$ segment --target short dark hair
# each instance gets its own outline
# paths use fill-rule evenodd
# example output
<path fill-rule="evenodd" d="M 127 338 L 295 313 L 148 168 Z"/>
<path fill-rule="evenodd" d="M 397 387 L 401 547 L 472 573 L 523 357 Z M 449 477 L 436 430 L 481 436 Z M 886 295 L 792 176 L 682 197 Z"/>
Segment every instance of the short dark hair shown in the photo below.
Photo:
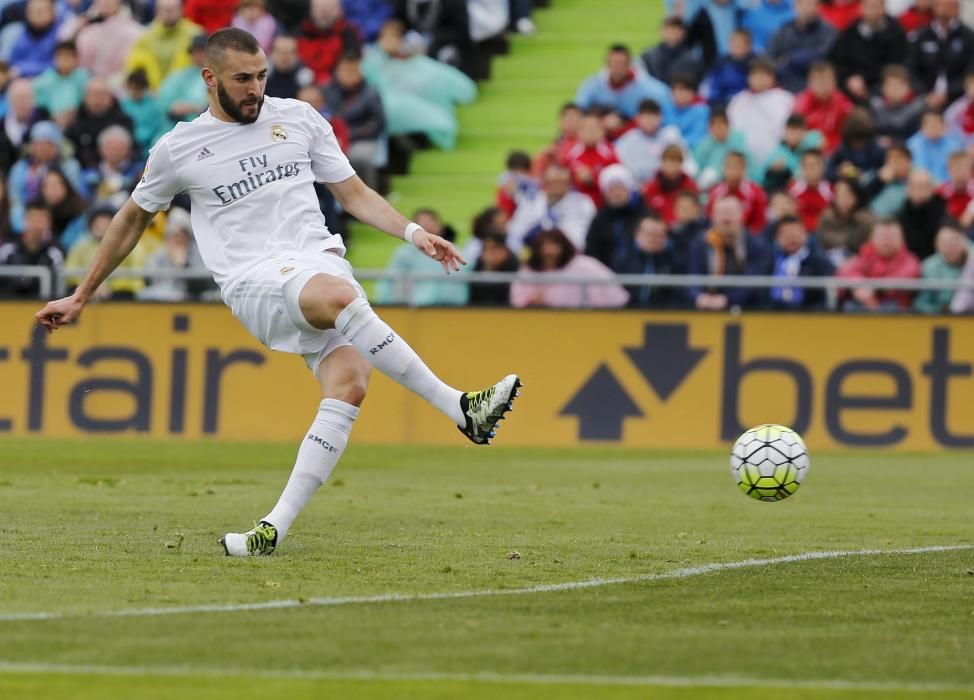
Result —
<path fill-rule="evenodd" d="M 573 102 L 563 104 L 559 112 L 560 115 L 564 115 L 567 111 L 574 111 L 583 112 L 582 108 Z"/>
<path fill-rule="evenodd" d="M 126 78 L 126 84 L 131 87 L 136 89 L 147 90 L 150 86 L 145 69 L 140 67 L 132 71 Z"/>
<path fill-rule="evenodd" d="M 924 111 L 922 117 L 924 119 L 929 116 L 934 116 L 942 121 L 944 120 L 944 116 L 943 112 L 937 109 L 933 108 L 929 108 Z"/>
<path fill-rule="evenodd" d="M 790 116 L 789 116 L 786 122 L 786 128 L 801 128 L 803 129 L 807 127 L 807 123 L 805 118 L 802 114 L 794 113 Z"/>
<path fill-rule="evenodd" d="M 46 212 L 48 215 L 53 217 L 53 212 L 50 206 L 39 196 L 28 201 L 25 207 L 25 211 L 36 210 L 40 210 Z"/>
<path fill-rule="evenodd" d="M 908 83 L 910 82 L 910 73 L 903 65 L 895 64 L 891 64 L 882 69 L 881 78 L 884 81 L 891 78 L 899 79 Z"/>
<path fill-rule="evenodd" d="M 747 155 L 743 151 L 737 150 L 731 150 L 725 157 L 725 162 L 731 158 L 737 158 L 747 163 L 748 159 Z"/>
<path fill-rule="evenodd" d="M 776 75 L 775 64 L 771 59 L 761 56 L 760 56 L 753 59 L 748 66 L 748 74 L 753 72 L 760 71 L 767 73 L 773 76 Z"/>
<path fill-rule="evenodd" d="M 665 27 L 667 26 L 679 28 L 685 31 L 687 27 L 684 21 L 680 16 L 676 15 L 668 15 L 663 21 L 662 25 Z"/>
<path fill-rule="evenodd" d="M 895 141 L 887 147 L 887 154 L 898 153 L 904 155 L 912 161 L 913 158 L 912 153 L 906 144 L 901 141 Z"/>
<path fill-rule="evenodd" d="M 63 40 L 56 43 L 53 52 L 55 54 L 62 51 L 69 51 L 73 53 L 77 54 L 77 46 L 73 40 Z"/>
<path fill-rule="evenodd" d="M 811 63 L 809 70 L 809 74 L 813 74 L 827 72 L 835 73 L 835 68 L 833 64 L 826 60 L 819 59 Z"/>
<path fill-rule="evenodd" d="M 499 231 L 495 229 L 492 229 L 485 232 L 481 239 L 483 245 L 490 243 L 505 247 L 507 246 L 507 236 L 503 231 Z"/>
<path fill-rule="evenodd" d="M 709 119 L 709 123 L 712 124 L 716 121 L 722 121 L 729 124 L 729 117 L 727 112 L 725 108 L 720 107 L 712 110 Z"/>
<path fill-rule="evenodd" d="M 638 114 L 662 114 L 662 109 L 659 102 L 650 98 L 648 98 L 641 101 L 638 106 Z"/>
<path fill-rule="evenodd" d="M 694 92 L 696 92 L 698 88 L 698 82 L 696 78 L 692 73 L 686 72 L 677 72 L 672 77 L 670 81 L 671 88 L 674 89 L 679 86 L 687 88 Z"/>
<path fill-rule="evenodd" d="M 220 62 L 222 56 L 226 51 L 231 50 L 254 55 L 262 50 L 255 37 L 247 31 L 233 27 L 228 27 L 216 31 L 208 38 L 206 46 L 205 61 L 209 66 Z"/>
<path fill-rule="evenodd" d="M 801 155 L 800 160 L 803 160 L 807 157 L 815 157 L 820 159 L 824 159 L 824 153 L 822 149 L 816 148 L 811 148 L 804 151 Z"/>
<path fill-rule="evenodd" d="M 435 210 L 431 208 L 427 207 L 422 207 L 417 209 L 413 213 L 413 220 L 423 215 L 429 216 L 436 219 L 436 220 L 440 221 L 440 217 L 439 213 Z"/>
<path fill-rule="evenodd" d="M 798 224 L 804 228 L 804 224 L 801 218 L 795 215 L 784 215 L 777 223 L 775 229 L 775 234 L 777 235 L 783 227 L 787 225 Z"/>
<path fill-rule="evenodd" d="M 527 170 L 531 168 L 531 157 L 524 151 L 516 150 L 509 153 L 506 162 L 506 166 L 508 170 Z"/>
<path fill-rule="evenodd" d="M 608 50 L 608 54 L 615 53 L 622 53 L 628 56 L 631 56 L 631 52 L 628 46 L 620 43 L 616 43 L 611 45 Z"/>
<path fill-rule="evenodd" d="M 965 228 L 956 218 L 949 216 L 945 216 L 941 221 L 938 228 L 941 229 L 948 229 L 965 235 Z"/>

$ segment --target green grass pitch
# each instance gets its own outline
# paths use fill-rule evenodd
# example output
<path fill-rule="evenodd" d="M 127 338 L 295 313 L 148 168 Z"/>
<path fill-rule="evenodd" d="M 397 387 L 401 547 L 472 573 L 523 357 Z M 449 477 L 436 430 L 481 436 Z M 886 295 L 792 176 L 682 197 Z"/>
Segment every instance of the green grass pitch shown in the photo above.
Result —
<path fill-rule="evenodd" d="M 555 450 L 379 448 L 355 444 L 274 557 L 228 560 L 216 540 L 226 530 L 246 527 L 270 508 L 288 474 L 295 446 L 100 440 L 72 442 L 3 439 L 0 451 L 0 698 L 290 698 L 759 698 L 974 698 L 974 549 L 853 556 L 699 571 L 695 566 L 836 550 L 888 550 L 974 543 L 974 472 L 969 455 L 814 454 L 810 476 L 795 497 L 780 503 L 757 503 L 734 488 L 724 455 L 583 449 Z M 291 600 L 290 607 L 111 616 L 106 612 L 259 603 Z M 465 594 L 614 578 L 630 580 L 577 589 L 417 598 L 417 594 Z M 315 601 L 390 595 L 406 596 L 402 600 Z M 19 614 L 58 613 L 53 619 L 11 619 Z"/>

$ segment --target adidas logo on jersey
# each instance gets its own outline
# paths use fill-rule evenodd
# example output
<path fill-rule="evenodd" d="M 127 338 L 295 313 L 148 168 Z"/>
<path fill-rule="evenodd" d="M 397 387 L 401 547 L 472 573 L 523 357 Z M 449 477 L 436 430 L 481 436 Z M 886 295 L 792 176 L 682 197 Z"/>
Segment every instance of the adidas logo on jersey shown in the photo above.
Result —
<path fill-rule="evenodd" d="M 213 157 L 215 154 L 208 149 L 208 147 L 204 147 L 200 152 L 197 157 L 196 161 L 201 161 L 208 158 Z"/>

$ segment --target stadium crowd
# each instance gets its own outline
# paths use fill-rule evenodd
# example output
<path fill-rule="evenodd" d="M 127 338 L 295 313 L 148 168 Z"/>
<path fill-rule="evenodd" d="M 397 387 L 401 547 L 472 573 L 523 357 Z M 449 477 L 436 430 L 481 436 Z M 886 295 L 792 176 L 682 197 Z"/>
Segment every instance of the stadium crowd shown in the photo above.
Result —
<path fill-rule="evenodd" d="M 418 137 L 438 148 L 452 149 L 458 136 L 454 106 L 476 98 L 476 80 L 489 76 L 489 62 L 506 30 L 533 34 L 531 0 L 210 0 L 0 0 L 0 265 L 84 268 L 90 263 L 112 217 L 140 179 L 151 146 L 178 122 L 192 120 L 208 106 L 205 86 L 200 75 L 208 33 L 231 25 L 251 32 L 268 55 L 267 96 L 303 99 L 317 108 L 333 125 L 338 139 L 358 173 L 378 187 L 397 137 Z M 147 270 L 147 279 L 113 275 L 98 292 L 102 298 L 174 300 L 212 296 L 212 286 L 163 274 L 163 270 L 203 270 L 192 234 L 188 198 L 178 196 L 168 214 L 158 216 L 122 270 Z M 0 297 L 35 297 L 40 291 L 37 277 L 0 276 Z M 324 186 L 318 194 L 330 228 L 341 230 L 335 202 Z"/>
<path fill-rule="evenodd" d="M 591 286 L 590 305 L 711 309 L 818 309 L 835 305 L 865 311 L 973 312 L 972 290 L 906 292 L 854 285 L 859 279 L 914 278 L 974 281 L 974 29 L 963 21 L 959 0 L 696 0 L 685 0 L 664 19 L 658 43 L 635 56 L 622 44 L 608 49 L 604 69 L 582 82 L 573 101 L 561 108 L 556 139 L 540 153 L 511 152 L 499 181 L 495 205 L 473 223 L 474 241 L 467 248 L 478 270 L 523 271 L 550 277 L 611 277 L 617 273 L 740 275 L 775 277 L 781 285 L 763 289 Z M 539 285 L 536 277 L 503 290 L 474 284 L 461 302 L 449 286 L 415 288 L 412 303 L 577 306 L 582 296 L 578 283 Z M 836 297 L 794 284 L 796 277 L 833 277 L 850 282 Z M 423 263 L 403 250 L 418 269 Z"/>
<path fill-rule="evenodd" d="M 374 300 L 389 303 L 472 305 L 816 309 L 834 305 L 865 311 L 974 312 L 974 291 L 898 291 L 854 285 L 861 278 L 974 279 L 974 33 L 957 0 L 675 0 L 662 24 L 659 42 L 636 55 L 623 45 L 609 47 L 603 69 L 585 80 L 558 116 L 557 136 L 541 153 L 510 152 L 493 203 L 476 218 L 465 251 L 474 271 L 524 272 L 525 278 L 512 284 L 422 282 L 379 284 Z M 268 95 L 305 99 L 329 119 L 357 171 L 374 186 L 389 163 L 390 137 L 419 135 L 434 147 L 452 149 L 458 133 L 453 107 L 476 97 L 475 79 L 486 77 L 481 41 L 509 29 L 531 33 L 530 1 L 517 0 L 299 0 L 185 0 L 63 0 L 0 0 L 0 117 L 0 170 L 0 263 L 84 267 L 91 260 L 113 212 L 139 179 L 149 147 L 176 122 L 193 118 L 207 105 L 200 72 L 206 33 L 231 24 L 251 31 L 269 54 Z M 104 297 L 164 299 L 206 298 L 209 285 L 150 274 L 155 270 L 200 268 L 185 200 L 163 216 L 125 266 L 149 271 L 147 279 L 112 277 L 102 291 Z M 770 276 L 782 282 L 771 288 L 621 286 L 616 273 Z M 437 265 L 407 245 L 394 254 L 389 269 L 406 273 L 435 271 Z M 852 281 L 837 297 L 793 283 L 799 277 L 834 277 Z M 414 214 L 423 228 L 455 239 L 457 233 L 430 209 Z M 37 295 L 37 279 L 0 279 L 5 295 Z M 338 226 L 335 206 L 324 186 L 318 194 L 330 226 Z M 581 286 L 570 277 L 602 279 L 600 284 Z"/>

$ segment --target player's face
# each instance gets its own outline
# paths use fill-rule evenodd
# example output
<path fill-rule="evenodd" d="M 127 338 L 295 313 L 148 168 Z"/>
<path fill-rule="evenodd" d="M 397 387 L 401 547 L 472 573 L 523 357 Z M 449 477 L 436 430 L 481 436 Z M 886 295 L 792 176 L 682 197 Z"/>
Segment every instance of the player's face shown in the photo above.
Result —
<path fill-rule="evenodd" d="M 247 124 L 255 122 L 260 114 L 263 102 L 267 76 L 267 67 L 266 58 L 262 51 L 253 55 L 230 50 L 226 52 L 223 64 L 213 75 L 217 98 L 222 109 L 231 119 L 240 123 Z"/>

